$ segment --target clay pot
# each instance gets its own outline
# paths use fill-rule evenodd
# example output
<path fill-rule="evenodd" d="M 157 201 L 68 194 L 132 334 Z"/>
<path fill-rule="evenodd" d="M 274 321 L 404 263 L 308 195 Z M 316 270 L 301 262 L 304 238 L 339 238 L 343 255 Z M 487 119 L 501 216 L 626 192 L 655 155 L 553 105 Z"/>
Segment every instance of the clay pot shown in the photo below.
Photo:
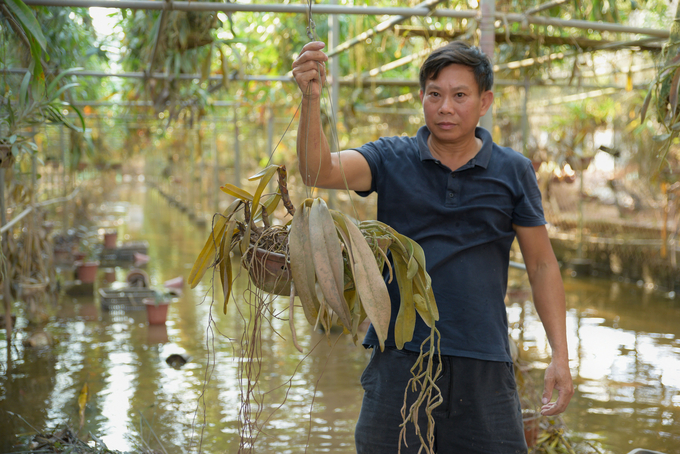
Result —
<path fill-rule="evenodd" d="M 259 288 L 269 293 L 280 295 L 290 295 L 290 289 L 291 277 L 286 258 L 283 254 L 267 251 L 263 249 L 257 248 L 249 272 L 252 282 Z M 249 250 L 247 259 L 250 264 L 251 256 L 253 249 Z"/>
<path fill-rule="evenodd" d="M 98 261 L 86 262 L 79 261 L 75 263 L 76 267 L 76 275 L 77 279 L 83 283 L 94 283 L 96 279 L 99 263 Z"/>
<path fill-rule="evenodd" d="M 142 302 L 145 304 L 147 312 L 147 320 L 150 325 L 165 325 L 167 318 L 167 314 L 169 303 L 169 301 L 158 301 L 154 298 L 144 298 Z"/>
<path fill-rule="evenodd" d="M 540 427 L 539 426 L 540 413 L 533 410 L 523 410 L 523 417 L 524 433 L 526 442 L 528 447 L 531 448 L 536 444 L 538 437 Z"/>
<path fill-rule="evenodd" d="M 111 250 L 116 248 L 117 240 L 117 231 L 114 230 L 105 232 L 104 237 L 104 249 Z"/>
<path fill-rule="evenodd" d="M 110 283 L 112 283 L 116 281 L 116 275 L 115 270 L 109 268 L 108 270 L 107 268 L 104 274 L 104 278 L 105 282 Z"/>

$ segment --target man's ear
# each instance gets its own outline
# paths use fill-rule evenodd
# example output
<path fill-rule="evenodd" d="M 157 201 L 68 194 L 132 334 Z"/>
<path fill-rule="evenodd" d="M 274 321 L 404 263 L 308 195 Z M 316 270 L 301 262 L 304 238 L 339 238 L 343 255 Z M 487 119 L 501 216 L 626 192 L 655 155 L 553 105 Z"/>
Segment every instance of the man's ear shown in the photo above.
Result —
<path fill-rule="evenodd" d="M 481 99 L 480 113 L 480 117 L 485 115 L 488 110 L 491 106 L 494 98 L 494 93 L 490 90 L 483 92 L 480 97 Z"/>
<path fill-rule="evenodd" d="M 419 95 L 421 103 L 421 105 L 423 101 L 424 91 L 421 89 L 420 88 Z"/>

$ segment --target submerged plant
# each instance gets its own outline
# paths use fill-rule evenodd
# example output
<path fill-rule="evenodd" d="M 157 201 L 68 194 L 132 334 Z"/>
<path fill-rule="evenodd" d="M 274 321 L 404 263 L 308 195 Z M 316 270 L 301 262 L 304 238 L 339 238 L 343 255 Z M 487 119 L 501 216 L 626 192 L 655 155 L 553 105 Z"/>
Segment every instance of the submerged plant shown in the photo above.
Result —
<path fill-rule="evenodd" d="M 241 266 L 248 271 L 250 281 L 260 292 L 249 292 L 254 307 L 246 329 L 252 341 L 242 343 L 244 350 L 238 369 L 247 380 L 247 391 L 242 394 L 242 410 L 240 414 L 242 449 L 251 449 L 257 435 L 252 415 L 257 419 L 259 412 L 251 407 L 251 401 L 256 398 L 253 384 L 258 374 L 257 335 L 263 324 L 259 318 L 268 316 L 266 294 L 286 295 L 290 297 L 288 318 L 293 345 L 301 352 L 294 327 L 295 297 L 299 299 L 305 317 L 310 325 L 323 328 L 328 335 L 333 325 L 341 325 L 344 333 L 350 334 L 356 344 L 360 325 L 368 316 L 378 336 L 381 350 L 385 347 L 391 316 L 391 304 L 383 273 L 386 266 L 389 280 L 396 278 L 401 297 L 394 332 L 396 346 L 400 349 L 412 339 L 417 313 L 432 330 L 421 346 L 419 357 L 412 370 L 413 375 L 405 392 L 401 438 L 405 438 L 407 423 L 412 422 L 425 452 L 433 453 L 434 425 L 431 412 L 442 400 L 435 381 L 441 370 L 441 362 L 433 360 L 438 353 L 438 332 L 434 325 L 439 316 L 422 248 L 413 240 L 399 233 L 389 226 L 376 220 L 358 221 L 341 212 L 329 209 L 322 198 L 306 198 L 296 210 L 287 191 L 285 166 L 271 165 L 248 180 L 260 180 L 254 194 L 227 183 L 220 189 L 237 199 L 222 213 L 216 215 L 212 230 L 187 279 L 192 288 L 196 287 L 208 269 L 212 266 L 220 276 L 224 297 L 223 310 L 226 315 L 234 278 L 230 257 L 232 250 L 241 254 Z M 273 225 L 271 216 L 281 202 L 292 219 L 284 225 Z M 428 419 L 428 434 L 422 434 L 417 423 L 419 411 L 423 405 Z M 274 175 L 278 175 L 278 188 L 275 193 L 264 194 Z M 418 394 L 415 402 L 407 407 L 406 394 L 410 391 Z"/>

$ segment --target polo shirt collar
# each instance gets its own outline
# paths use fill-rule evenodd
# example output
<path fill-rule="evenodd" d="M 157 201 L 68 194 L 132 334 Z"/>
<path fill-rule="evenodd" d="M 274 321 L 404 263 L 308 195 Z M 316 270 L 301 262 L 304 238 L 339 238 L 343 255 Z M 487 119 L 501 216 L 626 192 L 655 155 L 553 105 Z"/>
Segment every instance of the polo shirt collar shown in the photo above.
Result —
<path fill-rule="evenodd" d="M 483 143 L 481 148 L 477 155 L 470 160 L 470 164 L 482 167 L 487 169 L 491 156 L 493 147 L 493 143 L 491 135 L 485 128 L 477 127 L 475 131 L 475 136 L 481 139 Z M 427 141 L 430 135 L 430 131 L 426 126 L 422 126 L 417 132 L 416 136 L 420 155 L 421 161 L 431 160 L 432 161 L 437 161 L 432 155 L 427 144 Z"/>

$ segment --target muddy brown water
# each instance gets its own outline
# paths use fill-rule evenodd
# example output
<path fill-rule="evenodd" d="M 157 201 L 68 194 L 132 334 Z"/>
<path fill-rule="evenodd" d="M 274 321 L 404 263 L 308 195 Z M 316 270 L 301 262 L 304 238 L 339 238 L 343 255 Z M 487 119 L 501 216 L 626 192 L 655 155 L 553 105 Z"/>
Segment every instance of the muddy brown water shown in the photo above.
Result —
<path fill-rule="evenodd" d="M 4 332 L 0 334 L 0 452 L 15 452 L 19 437 L 68 424 L 85 440 L 91 432 L 113 450 L 132 451 L 147 447 L 168 453 L 199 452 L 235 454 L 238 450 L 238 412 L 243 411 L 239 373 L 235 360 L 241 350 L 239 340 L 248 306 L 230 304 L 227 315 L 222 314 L 219 289 L 211 305 L 210 275 L 195 289 L 185 286 L 183 295 L 172 302 L 166 326 L 148 326 L 144 312 L 106 312 L 94 296 L 61 297 L 58 313 L 45 328 L 56 341 L 53 348 L 33 349 L 20 346 L 30 329 L 20 323 L 19 338 L 10 351 L 12 360 L 9 368 Z M 626 453 L 638 447 L 680 454 L 680 298 L 633 283 L 565 277 L 571 365 L 577 391 L 563 420 L 574 438 L 587 440 L 604 453 Z M 284 311 L 289 301 L 283 298 L 271 302 L 273 321 L 263 327 L 262 341 L 255 344 L 261 366 L 257 372 L 261 386 L 262 432 L 256 442 L 255 452 L 290 454 L 309 452 L 353 453 L 353 431 L 363 393 L 358 380 L 370 354 L 346 336 L 326 336 L 311 329 L 301 315 L 295 320 L 303 355 L 292 346 Z M 150 188 L 133 183 L 120 185 L 107 210 L 121 220 L 118 241 L 148 240 L 150 260 L 145 269 L 155 287 L 174 277 L 187 275 L 208 234 Z M 523 360 L 533 367 L 532 377 L 540 381 L 550 348 L 532 307 L 524 274 L 512 269 L 507 314 Z M 184 366 L 175 369 L 164 360 L 174 353 L 190 358 Z M 81 426 L 78 397 L 86 382 L 89 390 Z M 118 282 L 124 281 L 129 268 L 121 265 L 114 270 Z M 237 281 L 236 295 L 248 295 L 244 276 Z M 106 285 L 103 269 L 98 285 Z"/>

